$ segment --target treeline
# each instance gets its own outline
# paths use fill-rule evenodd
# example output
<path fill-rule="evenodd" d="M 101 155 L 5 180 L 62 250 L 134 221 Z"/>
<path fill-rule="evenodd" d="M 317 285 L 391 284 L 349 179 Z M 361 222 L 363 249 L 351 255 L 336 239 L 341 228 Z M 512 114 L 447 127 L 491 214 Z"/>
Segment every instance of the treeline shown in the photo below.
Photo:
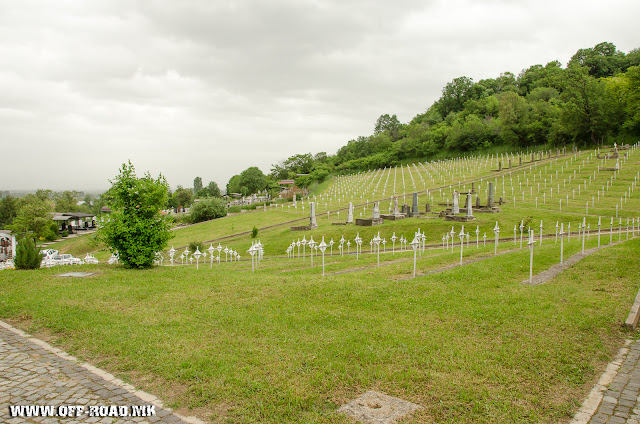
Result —
<path fill-rule="evenodd" d="M 394 165 L 409 159 L 428 160 L 499 147 L 515 149 L 546 145 L 550 147 L 573 144 L 583 147 L 605 143 L 635 141 L 640 132 L 640 48 L 626 54 L 617 50 L 612 43 L 605 42 L 588 49 L 579 49 L 564 69 L 559 61 L 529 67 L 517 75 L 507 72 L 494 79 L 486 79 L 476 82 L 465 76 L 454 79 L 443 88 L 441 97 L 423 113 L 403 125 L 395 115 L 384 114 L 376 121 L 373 134 L 348 141 L 333 157 L 321 152 L 317 155 L 296 155 L 271 167 L 271 175 L 276 179 L 295 178 L 298 186 L 305 187 L 315 181 L 320 181 L 333 172 L 352 172 Z"/>
<path fill-rule="evenodd" d="M 90 213 L 97 216 L 101 214 L 101 208 L 107 203 L 104 194 L 96 197 L 87 194 L 81 200 L 77 191 L 69 191 L 55 192 L 51 190 L 41 190 L 19 197 L 9 195 L 3 196 L 0 200 L 0 228 L 9 230 L 18 235 L 32 234 L 40 240 L 52 241 L 58 237 L 58 226 L 51 218 L 54 212 L 77 212 Z"/>

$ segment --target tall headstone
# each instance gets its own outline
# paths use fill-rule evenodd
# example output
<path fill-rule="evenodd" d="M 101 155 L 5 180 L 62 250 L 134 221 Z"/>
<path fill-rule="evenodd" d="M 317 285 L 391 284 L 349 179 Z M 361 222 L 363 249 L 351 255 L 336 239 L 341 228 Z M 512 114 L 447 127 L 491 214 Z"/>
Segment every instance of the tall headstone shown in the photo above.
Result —
<path fill-rule="evenodd" d="M 354 222 L 353 213 L 353 203 L 351 202 L 349 202 L 348 212 L 347 219 L 347 224 L 351 224 Z"/>
<path fill-rule="evenodd" d="M 294 191 L 293 198 L 293 206 L 296 207 L 297 205 L 297 195 Z"/>
<path fill-rule="evenodd" d="M 466 203 L 466 216 L 469 217 L 473 217 L 472 206 L 472 199 L 471 194 L 467 194 Z"/>
<path fill-rule="evenodd" d="M 489 182 L 488 195 L 487 207 L 491 209 L 494 205 L 494 193 L 493 182 Z"/>
<path fill-rule="evenodd" d="M 428 201 L 425 206 L 425 213 L 430 213 L 431 211 L 430 204 Z"/>
<path fill-rule="evenodd" d="M 452 213 L 454 214 L 458 214 L 459 212 L 459 204 L 458 193 L 459 192 L 455 191 L 453 193 L 453 200 Z"/>
<path fill-rule="evenodd" d="M 503 162 L 499 161 L 498 166 L 498 171 L 501 171 L 502 169 L 502 163 Z"/>
<path fill-rule="evenodd" d="M 394 195 L 393 200 L 393 215 L 399 215 L 400 213 L 399 207 L 398 204 L 398 199 L 397 195 Z"/>
<path fill-rule="evenodd" d="M 373 219 L 380 219 L 380 215 L 379 202 L 375 202 L 374 204 L 373 211 Z"/>
<path fill-rule="evenodd" d="M 480 208 L 481 207 L 480 203 L 480 199 L 478 195 L 476 193 L 476 208 Z"/>
<path fill-rule="evenodd" d="M 418 196 L 417 192 L 413 192 L 413 202 L 412 207 L 411 216 L 415 216 L 414 217 L 419 215 L 418 204 Z"/>
<path fill-rule="evenodd" d="M 309 203 L 310 207 L 310 228 L 317 228 L 318 226 L 316 221 L 315 210 L 315 202 L 311 202 Z"/>
<path fill-rule="evenodd" d="M 522 164 L 522 158 L 523 157 L 519 156 L 519 166 L 523 165 Z"/>

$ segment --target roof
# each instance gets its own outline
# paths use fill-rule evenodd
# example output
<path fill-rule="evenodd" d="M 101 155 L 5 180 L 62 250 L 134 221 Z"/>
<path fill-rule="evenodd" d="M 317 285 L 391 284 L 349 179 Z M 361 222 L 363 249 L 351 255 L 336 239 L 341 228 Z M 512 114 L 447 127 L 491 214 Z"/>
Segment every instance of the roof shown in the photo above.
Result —
<path fill-rule="evenodd" d="M 277 183 L 280 185 L 292 185 L 296 183 L 294 182 L 296 181 L 288 179 L 290 180 L 282 180 Z"/>
<path fill-rule="evenodd" d="M 61 215 L 77 218 L 81 218 L 94 217 L 94 214 L 83 213 L 79 212 L 71 212 L 69 213 L 64 213 Z"/>
<path fill-rule="evenodd" d="M 74 219 L 74 217 L 70 216 L 59 215 L 51 218 L 54 221 L 67 221 L 71 219 Z"/>

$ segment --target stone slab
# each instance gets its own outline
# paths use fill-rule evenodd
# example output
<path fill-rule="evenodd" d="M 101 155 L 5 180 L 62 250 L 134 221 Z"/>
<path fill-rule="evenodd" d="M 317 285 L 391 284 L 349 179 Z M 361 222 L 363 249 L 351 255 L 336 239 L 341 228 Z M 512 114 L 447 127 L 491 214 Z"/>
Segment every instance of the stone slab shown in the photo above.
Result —
<path fill-rule="evenodd" d="M 395 214 L 388 215 L 390 214 L 384 214 L 386 215 L 381 215 L 381 218 L 384 220 L 388 220 L 392 221 L 401 220 L 405 218 L 407 216 L 403 214 L 393 215 Z"/>
<path fill-rule="evenodd" d="M 370 226 L 379 225 L 383 223 L 384 222 L 382 218 L 361 218 L 357 219 L 356 220 L 356 225 L 361 226 Z"/>
<path fill-rule="evenodd" d="M 67 277 L 82 278 L 91 276 L 96 275 L 96 273 L 88 272 L 66 272 L 68 273 L 58 274 L 55 276 L 60 277 Z"/>
<path fill-rule="evenodd" d="M 424 407 L 408 401 L 373 391 L 368 391 L 354 400 L 340 407 L 336 412 L 343 413 L 357 420 L 366 424 L 395 424 L 399 420 L 407 416 Z"/>

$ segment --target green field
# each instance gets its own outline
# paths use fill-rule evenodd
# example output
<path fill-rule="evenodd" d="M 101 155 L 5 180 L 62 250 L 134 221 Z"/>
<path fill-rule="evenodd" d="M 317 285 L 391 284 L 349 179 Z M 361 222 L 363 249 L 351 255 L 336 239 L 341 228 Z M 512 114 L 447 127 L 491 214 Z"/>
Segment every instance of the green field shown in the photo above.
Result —
<path fill-rule="evenodd" d="M 634 336 L 622 327 L 640 285 L 638 223 L 640 196 L 634 191 L 640 168 L 640 158 L 634 149 L 614 177 L 615 160 L 598 160 L 592 150 L 534 162 L 524 154 L 522 166 L 497 171 L 499 158 L 475 158 L 376 171 L 333 178 L 316 196 L 318 229 L 292 233 L 290 220 L 308 217 L 308 202 L 286 203 L 175 230 L 171 244 L 180 252 L 192 241 L 219 243 L 241 252 L 242 261 L 209 264 L 210 258 L 193 265 L 167 265 L 140 272 L 103 264 L 77 267 L 98 274 L 90 278 L 68 279 L 54 276 L 65 270 L 5 271 L 0 274 L 0 318 L 41 337 L 163 399 L 169 406 L 212 422 L 246 423 L 346 423 L 354 421 L 335 413 L 336 408 L 371 389 L 420 404 L 426 408 L 404 422 L 444 422 L 457 423 L 568 422 L 625 339 Z M 442 210 L 454 187 L 467 192 L 472 180 L 483 204 L 488 181 L 495 181 L 496 199 L 504 194 L 507 200 L 500 213 L 476 213 L 476 220 L 463 226 L 471 237 L 463 252 L 463 266 L 459 265 L 461 223 L 445 221 L 434 214 L 366 227 L 331 225 L 345 220 L 348 201 L 355 202 L 355 217 L 371 215 L 372 202 L 379 199 L 384 214 L 394 193 L 410 204 L 413 190 L 420 192 L 420 204 L 430 201 L 435 212 Z M 623 240 L 588 257 L 543 285 L 522 285 L 529 275 L 528 227 L 538 239 L 541 220 L 546 239 L 534 248 L 534 274 L 560 261 L 560 241 L 555 241 L 555 223 L 571 224 L 571 238 L 563 241 L 565 258 L 583 250 L 576 231 L 584 216 L 590 230 L 584 248 L 596 247 L 598 218 L 602 216 L 601 244 Z M 337 243 L 324 255 L 326 277 L 322 277 L 322 258 L 305 247 L 305 257 L 287 257 L 286 248 L 301 237 L 336 241 L 343 237 L 353 244 L 341 256 Z M 391 234 L 412 240 L 417 229 L 426 234 L 427 248 L 417 256 L 417 278 L 412 279 L 414 251 L 392 248 Z M 248 233 L 254 225 L 260 229 L 258 237 L 265 247 L 265 256 L 254 274 L 246 251 L 253 240 Z M 59 242 L 55 248 L 79 255 L 101 249 L 82 237 Z M 371 252 L 370 240 L 377 232 L 388 241 L 379 256 Z M 453 229 L 454 249 L 444 250 L 442 237 Z M 498 255 L 494 255 L 494 225 L 501 227 Z M 362 255 L 355 256 L 355 234 L 363 237 Z M 608 233 L 616 204 L 619 208 L 612 236 Z M 627 232 L 627 217 L 637 230 Z M 520 223 L 523 227 L 523 245 L 520 249 Z M 104 260 L 110 253 L 102 251 L 98 258 Z"/>

